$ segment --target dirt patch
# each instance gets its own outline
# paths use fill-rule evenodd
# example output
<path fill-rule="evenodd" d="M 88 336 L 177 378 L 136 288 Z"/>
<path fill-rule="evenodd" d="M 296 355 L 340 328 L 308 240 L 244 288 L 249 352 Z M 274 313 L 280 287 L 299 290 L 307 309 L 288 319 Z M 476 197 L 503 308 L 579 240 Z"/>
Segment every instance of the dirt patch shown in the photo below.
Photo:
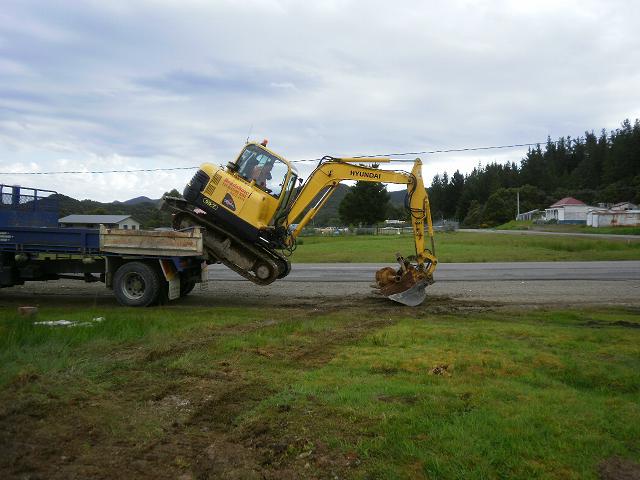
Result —
<path fill-rule="evenodd" d="M 388 365 L 372 365 L 370 368 L 370 372 L 376 374 L 380 374 L 390 376 L 398 374 L 401 370 L 397 367 Z"/>
<path fill-rule="evenodd" d="M 141 357 L 139 352 L 135 352 L 139 362 L 146 363 L 153 362 L 170 357 L 176 357 L 193 350 L 210 344 L 222 336 L 249 333 L 274 326 L 284 321 L 284 319 L 276 320 L 270 319 L 246 323 L 234 324 L 221 327 L 214 327 L 208 332 L 200 332 L 197 338 L 193 338 L 188 340 L 182 339 L 178 342 L 164 347 L 160 349 L 143 352 Z M 299 316 L 299 309 L 291 309 L 288 316 L 289 318 Z"/>
<path fill-rule="evenodd" d="M 449 365 L 447 364 L 438 364 L 431 369 L 429 370 L 429 374 L 433 375 L 444 376 L 450 376 L 451 374 L 449 370 Z"/>
<path fill-rule="evenodd" d="M 602 461 L 598 466 L 598 472 L 600 480 L 640 480 L 640 464 L 636 462 L 616 456 L 614 456 Z"/>
<path fill-rule="evenodd" d="M 584 326 L 593 328 L 616 327 L 620 327 L 627 328 L 636 329 L 640 328 L 640 323 L 637 323 L 625 321 L 617 321 L 613 322 L 601 321 L 589 321 L 584 324 Z"/>
<path fill-rule="evenodd" d="M 384 327 L 393 324 L 396 320 L 389 318 L 372 318 L 372 319 L 359 322 L 353 322 L 346 325 L 340 329 L 333 329 L 322 332 L 314 338 L 314 342 L 312 344 L 296 347 L 292 350 L 287 350 L 287 356 L 294 362 L 306 367 L 315 367 L 323 365 L 333 358 L 335 354 L 336 347 L 357 341 L 365 336 L 372 330 Z"/>
<path fill-rule="evenodd" d="M 422 305 L 415 307 L 410 307 L 395 303 L 387 299 L 378 297 L 372 298 L 367 298 L 365 302 L 360 302 L 358 306 L 360 310 L 365 307 L 372 317 L 393 317 L 414 318 L 418 319 L 433 315 L 449 315 L 466 316 L 494 310 L 504 307 L 505 305 L 498 302 L 458 299 L 448 296 L 441 295 L 437 296 L 428 296 Z M 353 308 L 353 304 L 345 304 L 339 308 L 342 312 L 346 309 Z"/>
<path fill-rule="evenodd" d="M 236 352 L 215 364 L 210 370 L 199 373 L 166 368 L 166 360 L 192 350 L 206 348 L 222 336 L 255 331 L 294 319 L 312 322 L 314 316 L 327 313 L 315 306 L 289 308 L 280 320 L 270 319 L 239 325 L 230 325 L 206 331 L 197 338 L 178 339 L 160 350 L 141 349 L 138 345 L 108 353 L 108 358 L 120 365 L 124 359 L 132 368 L 114 370 L 107 381 L 114 386 L 104 389 L 82 388 L 75 379 L 73 398 L 58 398 L 51 393 L 59 387 L 46 378 L 25 374 L 0 399 L 5 408 L 0 409 L 0 478 L 98 479 L 114 477 L 168 479 L 230 478 L 245 479 L 344 478 L 344 473 L 361 462 L 355 453 L 347 455 L 299 432 L 290 432 L 291 415 L 301 415 L 284 404 L 248 424 L 246 420 L 260 402 L 278 392 L 278 388 L 235 357 L 249 353 L 271 361 L 289 361 L 307 369 L 320 367 L 333 358 L 339 346 L 354 342 L 371 332 L 395 321 L 387 316 L 353 320 L 331 329 L 306 332 L 302 343 Z M 343 311 L 341 307 L 333 305 L 332 309 Z"/>
<path fill-rule="evenodd" d="M 381 395 L 377 397 L 379 401 L 386 403 L 399 403 L 408 405 L 412 405 L 417 403 L 418 399 L 417 395 Z"/>
<path fill-rule="evenodd" d="M 178 395 L 169 387 L 163 397 L 141 403 L 115 398 L 91 398 L 85 407 L 75 408 L 59 403 L 22 405 L 0 419 L 0 474 L 1 478 L 58 479 L 109 478 L 197 479 L 214 478 L 237 479 L 284 479 L 345 477 L 342 473 L 351 464 L 345 456 L 310 438 L 286 433 L 290 408 L 284 407 L 268 413 L 269 423 L 253 423 L 248 429 L 241 419 L 259 403 L 273 393 L 268 384 L 257 382 L 232 383 L 227 386 L 204 382 L 184 386 Z M 158 424 L 162 431 L 151 440 L 130 436 L 126 430 L 126 415 L 141 415 L 141 408 L 160 417 Z M 115 409 L 122 416 L 114 433 L 101 424 L 92 424 L 93 415 L 103 415 Z"/>
<path fill-rule="evenodd" d="M 408 316 L 419 319 L 437 312 L 464 314 L 493 307 L 441 296 L 431 299 L 430 303 L 414 310 L 376 297 L 363 300 L 350 297 L 283 306 L 281 317 L 203 330 L 197 337 L 182 338 L 156 349 L 128 347 L 106 353 L 110 361 L 132 365 L 128 370 L 115 370 L 111 379 L 116 386 L 106 391 L 81 390 L 75 398 L 59 399 L 50 393 L 58 387 L 48 384 L 49 380 L 27 372 L 20 377 L 1 400 L 7 407 L 0 410 L 0 478 L 109 478 L 120 477 L 165 479 L 228 478 L 344 478 L 344 473 L 360 465 L 360 460 L 355 453 L 347 454 L 332 449 L 318 441 L 288 430 L 292 415 L 300 415 L 286 405 L 277 408 L 268 422 L 253 424 L 248 430 L 245 420 L 258 403 L 277 392 L 268 382 L 243 369 L 233 356 L 220 361 L 210 371 L 196 372 L 165 368 L 167 360 L 214 344 L 223 336 L 249 333 L 276 326 L 287 321 L 314 321 L 315 317 L 333 313 L 352 314 L 354 318 L 331 329 L 305 332 L 304 341 L 280 346 L 253 348 L 249 353 L 269 361 L 286 361 L 305 369 L 321 367 L 332 359 L 340 347 L 357 341 L 374 331 Z M 413 404 L 416 398 L 383 398 L 379 400 Z M 149 424 L 145 438 L 138 431 L 144 422 Z M 128 425 L 128 418 L 137 423 Z"/>

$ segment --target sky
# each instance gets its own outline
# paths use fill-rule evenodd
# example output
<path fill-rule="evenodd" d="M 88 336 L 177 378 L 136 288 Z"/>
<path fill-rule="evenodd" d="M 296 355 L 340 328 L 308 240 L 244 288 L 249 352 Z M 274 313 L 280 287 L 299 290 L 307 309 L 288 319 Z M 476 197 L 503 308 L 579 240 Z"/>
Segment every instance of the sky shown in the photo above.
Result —
<path fill-rule="evenodd" d="M 182 189 L 196 169 L 113 174 L 23 175 L 9 172 L 30 172 L 195 167 L 205 162 L 224 164 L 235 158 L 247 139 L 269 139 L 269 147 L 288 159 L 377 154 L 537 142 L 618 127 L 625 118 L 640 118 L 640 1 L 489 0 L 409 1 L 171 0 L 47 1 L 3 0 L 0 12 L 0 173 L 0 183 L 50 189 L 77 198 L 103 201 L 124 200 L 143 195 L 156 199 L 172 188 Z M 527 148 L 483 152 L 422 155 L 426 184 L 437 173 L 469 172 L 480 163 L 520 161 Z M 303 178 L 313 164 L 299 164 Z M 393 168 L 410 169 L 406 164 L 392 164 Z"/>

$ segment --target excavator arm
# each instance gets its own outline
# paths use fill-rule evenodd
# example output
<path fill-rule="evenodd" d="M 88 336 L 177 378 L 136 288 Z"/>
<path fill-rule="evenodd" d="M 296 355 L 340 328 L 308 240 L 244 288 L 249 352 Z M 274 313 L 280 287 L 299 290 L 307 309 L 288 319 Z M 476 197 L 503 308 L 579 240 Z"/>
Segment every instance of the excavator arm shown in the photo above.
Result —
<path fill-rule="evenodd" d="M 291 235 L 293 241 L 313 218 L 336 190 L 341 182 L 351 180 L 406 185 L 407 191 L 406 206 L 410 212 L 415 248 L 415 256 L 405 257 L 398 253 L 396 257 L 400 265 L 399 269 L 383 268 L 376 273 L 376 292 L 400 303 L 413 306 L 421 304 L 426 295 L 425 287 L 433 282 L 433 272 L 437 266 L 433 229 L 428 196 L 423 182 L 420 159 L 416 159 L 411 172 L 384 170 L 360 165 L 364 163 L 389 163 L 389 158 L 371 158 L 367 159 L 353 158 L 326 158 L 312 173 L 291 205 L 286 220 L 286 224 L 293 224 L 299 219 L 298 223 Z M 425 227 L 430 243 L 430 249 L 425 248 Z M 310 206 L 316 198 L 315 204 Z"/>

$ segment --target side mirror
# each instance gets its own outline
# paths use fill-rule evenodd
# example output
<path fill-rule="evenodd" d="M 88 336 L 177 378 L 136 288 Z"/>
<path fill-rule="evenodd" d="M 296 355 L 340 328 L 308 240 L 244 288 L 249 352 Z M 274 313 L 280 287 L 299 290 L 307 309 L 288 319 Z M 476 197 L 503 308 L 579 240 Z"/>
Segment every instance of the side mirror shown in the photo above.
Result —
<path fill-rule="evenodd" d="M 227 168 L 230 172 L 234 172 L 238 171 L 239 167 L 238 167 L 237 163 L 233 162 L 228 162 L 227 167 Z"/>

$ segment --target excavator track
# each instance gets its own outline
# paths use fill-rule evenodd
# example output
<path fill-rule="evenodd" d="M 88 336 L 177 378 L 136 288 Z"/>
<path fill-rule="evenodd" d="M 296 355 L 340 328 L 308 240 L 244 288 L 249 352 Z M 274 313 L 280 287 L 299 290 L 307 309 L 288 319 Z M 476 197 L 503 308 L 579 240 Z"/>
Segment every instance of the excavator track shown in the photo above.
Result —
<path fill-rule="evenodd" d="M 243 277 L 258 285 L 269 285 L 278 279 L 286 276 L 290 271 L 290 263 L 286 258 L 278 253 L 245 241 L 216 224 L 205 219 L 203 215 L 197 214 L 189 208 L 189 203 L 181 199 L 169 198 L 165 197 L 163 208 L 173 211 L 174 215 L 173 227 L 178 230 L 191 227 L 203 227 L 205 231 L 203 236 L 204 248 L 209 258 L 219 261 L 229 268 Z"/>

